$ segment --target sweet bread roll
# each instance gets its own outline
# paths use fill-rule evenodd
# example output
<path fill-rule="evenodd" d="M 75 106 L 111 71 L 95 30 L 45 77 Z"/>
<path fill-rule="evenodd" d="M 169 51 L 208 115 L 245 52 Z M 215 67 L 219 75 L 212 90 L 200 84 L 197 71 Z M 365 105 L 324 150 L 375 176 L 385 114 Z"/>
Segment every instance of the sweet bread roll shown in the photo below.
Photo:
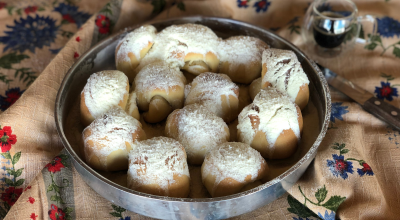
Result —
<path fill-rule="evenodd" d="M 261 88 L 261 86 L 262 78 L 261 77 L 254 80 L 253 81 L 250 85 L 249 88 L 249 93 L 252 100 L 254 100 L 255 96 L 260 92 Z"/>
<path fill-rule="evenodd" d="M 140 122 L 127 114 L 124 110 L 119 107 L 114 106 L 108 111 L 100 117 L 93 121 L 88 127 L 83 130 L 84 152 L 86 163 L 91 167 L 98 170 L 107 171 L 115 171 L 128 169 L 128 154 L 131 149 L 133 144 L 138 140 L 142 140 L 146 139 L 146 133 L 142 130 Z"/>
<path fill-rule="evenodd" d="M 202 178 L 202 182 L 213 197 L 217 197 L 231 195 L 239 192 L 249 184 L 262 179 L 268 174 L 268 166 L 266 162 L 259 153 L 247 144 L 235 142 L 228 142 L 220 145 L 210 151 L 206 156 L 203 164 L 201 168 Z"/>
<path fill-rule="evenodd" d="M 290 98 L 290 100 L 294 102 L 302 109 L 307 105 L 309 98 L 309 81 L 307 76 L 303 70 L 300 63 L 297 58 L 297 57 L 293 51 L 276 49 L 270 48 L 272 49 L 267 49 L 263 52 L 262 61 L 262 88 L 268 87 L 271 85 L 277 89 L 278 91 L 288 95 Z"/>
<path fill-rule="evenodd" d="M 210 71 L 215 72 L 217 71 L 219 63 L 219 59 L 217 55 L 217 48 L 219 39 L 212 30 L 205 26 L 197 24 L 184 24 L 180 25 L 173 25 L 166 28 L 157 34 L 156 41 L 153 47 L 142 61 L 136 71 L 140 71 L 142 68 L 150 63 L 158 61 L 164 61 L 173 67 L 177 67 L 197 75 L 201 73 Z"/>
<path fill-rule="evenodd" d="M 207 72 L 208 73 L 203 73 L 196 77 L 188 87 L 187 98 L 186 96 L 185 105 L 189 105 L 191 104 L 198 103 L 204 106 L 228 123 L 236 118 L 238 114 L 238 107 L 239 87 L 234 83 L 230 79 L 227 75 Z"/>
<path fill-rule="evenodd" d="M 135 90 L 137 98 L 137 104 L 139 109 L 145 112 L 142 116 L 146 122 L 155 123 L 162 121 L 175 109 L 182 108 L 184 101 L 184 86 L 186 82 L 186 79 L 179 69 L 168 66 L 165 62 L 155 62 L 144 67 L 137 75 L 135 79 Z"/>
<path fill-rule="evenodd" d="M 249 84 L 255 79 L 261 76 L 261 64 L 262 54 L 264 50 L 270 48 L 267 44 L 258 38 L 246 36 L 235 36 L 227 39 L 221 42 L 219 46 L 219 52 L 220 61 L 219 72 L 226 74 L 230 77 L 233 82 L 240 83 Z"/>
<path fill-rule="evenodd" d="M 288 96 L 281 93 L 272 87 L 267 87 L 269 88 L 262 89 L 255 98 L 252 104 L 245 107 L 239 115 L 238 120 L 237 131 L 238 141 L 249 144 L 250 146 L 259 151 L 264 158 L 273 159 L 281 159 L 289 157 L 295 152 L 298 143 L 300 139 L 300 135 L 303 127 L 303 123 L 301 111 L 297 105 L 291 101 Z"/>
<path fill-rule="evenodd" d="M 142 26 L 127 34 L 118 44 L 115 51 L 115 60 L 117 69 L 125 73 L 128 77 L 130 82 L 134 81 L 135 75 L 135 71 L 134 71 L 139 64 L 141 60 L 148 52 L 154 43 L 156 36 L 157 29 L 151 25 Z"/>
<path fill-rule="evenodd" d="M 126 107 L 126 112 L 133 117 L 138 120 L 140 120 L 140 116 L 139 111 L 137 105 L 136 99 L 137 99 L 136 93 L 134 91 L 129 94 L 129 98 Z"/>
<path fill-rule="evenodd" d="M 206 108 L 198 104 L 194 104 L 183 107 L 183 109 L 176 110 L 168 116 L 165 129 L 166 136 L 173 138 L 180 142 L 185 148 L 187 155 L 187 160 L 189 164 L 200 165 L 202 164 L 206 153 L 220 144 L 229 141 L 230 135 L 228 126 L 224 121 Z"/>
<path fill-rule="evenodd" d="M 163 137 L 156 137 L 145 141 L 135 142 L 132 150 L 129 155 L 129 167 L 127 179 L 128 187 L 134 190 L 145 193 L 162 196 L 178 197 L 183 198 L 188 196 L 190 179 L 188 166 L 186 160 L 186 155 L 184 147 L 177 141 L 171 138 Z"/>
<path fill-rule="evenodd" d="M 80 108 L 81 120 L 82 124 L 86 127 L 87 126 L 98 117 L 102 115 L 110 109 L 115 106 L 119 106 L 125 110 L 127 102 L 129 93 L 129 82 L 127 76 L 123 73 L 117 70 L 106 70 L 96 73 L 92 74 L 87 81 L 86 85 L 81 93 Z"/>

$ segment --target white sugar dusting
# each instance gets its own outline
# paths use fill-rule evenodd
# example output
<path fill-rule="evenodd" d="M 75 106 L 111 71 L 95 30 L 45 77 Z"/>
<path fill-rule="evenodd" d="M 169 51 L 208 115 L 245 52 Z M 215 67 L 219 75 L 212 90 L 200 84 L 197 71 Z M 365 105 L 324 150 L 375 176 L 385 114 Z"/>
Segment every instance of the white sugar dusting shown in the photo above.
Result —
<path fill-rule="evenodd" d="M 141 70 L 135 77 L 135 92 L 138 93 L 144 94 L 146 100 L 147 100 L 149 103 L 152 97 L 152 92 L 155 90 L 160 90 L 164 91 L 168 94 L 170 90 L 174 87 L 181 87 L 183 90 L 186 80 L 184 76 L 181 71 L 177 68 L 172 67 L 168 66 L 165 62 L 157 62 L 148 65 Z"/>
<path fill-rule="evenodd" d="M 255 181 L 258 176 L 258 173 L 264 160 L 258 151 L 252 148 L 247 144 L 236 142 L 228 142 L 220 145 L 209 152 L 206 156 L 205 160 L 203 164 L 203 168 L 202 177 L 204 178 L 208 175 L 212 175 L 216 177 L 215 186 L 216 186 L 223 180 L 229 177 L 239 182 L 243 183 L 248 175 L 251 175 L 251 181 L 249 182 Z"/>
<path fill-rule="evenodd" d="M 234 36 L 220 42 L 218 49 L 218 53 L 220 58 L 220 62 L 229 62 L 230 64 L 229 71 L 234 71 L 242 64 L 246 66 L 246 72 L 248 72 L 251 63 L 259 63 L 260 67 L 261 65 L 262 52 L 270 47 L 264 42 L 257 38 L 248 36 Z"/>
<path fill-rule="evenodd" d="M 143 141 L 135 142 L 132 150 L 129 155 L 129 160 L 130 162 L 128 172 L 128 187 L 134 189 L 144 185 L 153 184 L 157 184 L 164 190 L 168 193 L 168 186 L 174 182 L 173 175 L 183 175 L 190 176 L 185 153 L 183 146 L 177 141 L 171 138 L 163 137 L 157 137 Z"/>
<path fill-rule="evenodd" d="M 238 120 L 239 122 L 237 128 L 240 130 L 242 139 L 244 143 L 251 144 L 253 140 L 255 133 L 253 129 L 251 121 L 249 117 L 251 115 L 258 116 L 260 121 L 258 130 L 260 130 L 265 133 L 268 143 L 270 144 L 269 149 L 270 155 L 272 155 L 274 150 L 274 145 L 277 139 L 284 130 L 291 129 L 299 140 L 300 138 L 300 127 L 299 129 L 297 110 L 295 104 L 291 101 L 288 96 L 281 93 L 272 87 L 270 87 L 261 90 L 255 98 L 252 104 L 245 107 L 239 115 Z"/>
<path fill-rule="evenodd" d="M 182 109 L 180 111 L 178 122 L 178 140 L 185 148 L 187 154 L 189 158 L 196 155 L 202 155 L 203 158 L 208 151 L 216 147 L 217 145 L 227 141 L 226 138 L 226 130 L 228 130 L 227 124 L 219 117 L 214 114 L 206 108 L 198 104 L 194 104 L 186 106 Z"/>
<path fill-rule="evenodd" d="M 150 25 L 145 25 L 147 26 L 142 26 L 127 34 L 118 44 L 117 49 L 119 46 L 119 50 L 117 52 L 116 56 L 116 60 L 127 61 L 125 62 L 130 62 L 130 57 L 129 59 L 128 53 L 133 53 L 139 62 L 140 60 L 140 54 L 141 50 L 148 46 L 149 43 L 154 43 L 156 36 L 156 31 L 157 31 L 154 26 Z"/>
<path fill-rule="evenodd" d="M 138 107 L 137 108 L 136 97 L 137 97 L 135 92 L 134 91 L 130 93 L 128 101 L 126 108 L 126 112 L 130 115 L 132 115 L 133 111 L 135 111 Z"/>
<path fill-rule="evenodd" d="M 289 95 L 291 101 L 295 101 L 296 98 L 301 86 L 305 84 L 310 84 L 307 76 L 303 70 L 300 63 L 297 58 L 294 52 L 289 50 L 285 50 L 269 48 L 264 51 L 262 57 L 262 64 L 266 64 L 267 68 L 267 71 L 262 80 L 262 84 L 269 82 L 279 91 Z"/>
<path fill-rule="evenodd" d="M 96 73 L 92 74 L 89 78 L 83 90 L 84 93 L 85 103 L 89 111 L 94 118 L 96 118 L 100 116 L 106 112 L 114 106 L 117 106 L 127 92 L 128 78 L 123 72 L 115 70 L 106 70 Z"/>
<path fill-rule="evenodd" d="M 162 60 L 170 64 L 171 66 L 180 68 L 184 66 L 184 57 L 189 53 L 196 53 L 206 55 L 209 51 L 217 55 L 218 38 L 212 30 L 202 25 L 194 24 L 185 24 L 181 25 L 173 25 L 166 28 L 157 34 L 155 42 L 149 53 L 144 58 L 137 69 L 137 71 L 141 70 L 142 68 L 150 63 Z"/>
<path fill-rule="evenodd" d="M 126 113 L 122 108 L 115 106 L 108 111 L 104 114 L 93 121 L 88 127 L 84 129 L 83 134 L 86 130 L 90 129 L 91 133 L 87 138 L 83 137 L 84 143 L 86 147 L 89 140 L 94 142 L 94 150 L 90 151 L 89 152 L 85 146 L 85 154 L 87 159 L 90 160 L 91 157 L 95 155 L 100 159 L 101 164 L 106 165 L 107 163 L 107 156 L 114 151 L 118 150 L 122 150 L 126 152 L 126 155 L 128 155 L 125 142 L 128 142 L 131 146 L 135 140 L 133 140 L 132 133 L 135 133 L 141 126 L 140 122 L 131 116 Z"/>
<path fill-rule="evenodd" d="M 212 112 L 217 115 L 221 117 L 223 115 L 222 106 L 222 96 L 226 96 L 227 100 L 229 100 L 229 96 L 231 95 L 238 98 L 238 94 L 234 93 L 240 88 L 236 84 L 231 81 L 229 77 L 225 74 L 220 74 L 207 72 L 199 75 L 194 79 L 190 85 L 190 90 L 187 95 L 185 102 L 185 105 L 192 103 L 197 103 L 201 104 L 206 107 Z"/>

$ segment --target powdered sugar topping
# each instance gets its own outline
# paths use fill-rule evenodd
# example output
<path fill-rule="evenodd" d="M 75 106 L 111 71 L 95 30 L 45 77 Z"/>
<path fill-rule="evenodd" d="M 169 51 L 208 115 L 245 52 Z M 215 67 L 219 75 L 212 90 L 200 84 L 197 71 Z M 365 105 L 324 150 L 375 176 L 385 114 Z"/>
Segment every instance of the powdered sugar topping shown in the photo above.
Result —
<path fill-rule="evenodd" d="M 150 25 L 145 25 L 147 26 L 142 26 L 127 34 L 118 44 L 117 49 L 119 46 L 119 50 L 117 52 L 116 56 L 116 60 L 127 61 L 125 62 L 130 62 L 130 57 L 129 59 L 128 53 L 133 53 L 137 59 L 138 60 L 140 60 L 140 52 L 143 48 L 147 47 L 149 43 L 154 43 L 156 36 L 156 31 L 157 31 L 154 26 Z"/>
<path fill-rule="evenodd" d="M 247 144 L 236 142 L 228 142 L 219 145 L 208 153 L 203 164 L 202 173 L 203 178 L 210 174 L 216 177 L 215 186 L 216 186 L 223 180 L 229 177 L 239 182 L 244 182 L 247 176 L 251 175 L 251 182 L 256 180 L 258 176 L 258 173 L 264 160 L 258 151 L 252 148 Z"/>
<path fill-rule="evenodd" d="M 173 175 L 185 175 L 189 177 L 189 172 L 186 160 L 186 155 L 183 146 L 177 141 L 171 138 L 163 137 L 156 137 L 145 141 L 135 142 L 132 150 L 129 155 L 129 161 L 130 161 L 128 173 L 128 187 L 135 188 L 145 185 L 152 184 L 157 184 L 164 190 L 168 192 L 168 186 L 174 182 Z"/>
<path fill-rule="evenodd" d="M 155 42 L 148 54 L 143 59 L 138 68 L 139 70 L 150 63 L 162 60 L 174 67 L 184 67 L 184 57 L 189 53 L 197 53 L 205 55 L 210 52 L 217 54 L 218 38 L 214 32 L 206 26 L 195 24 L 184 24 L 182 25 L 173 25 L 166 28 L 157 34 Z"/>
<path fill-rule="evenodd" d="M 267 71 L 262 80 L 262 84 L 269 82 L 279 91 L 286 94 L 290 97 L 290 100 L 294 102 L 296 98 L 301 86 L 305 84 L 310 84 L 307 76 L 303 70 L 294 52 L 289 50 L 284 50 L 271 48 L 264 51 L 262 57 L 262 63 L 267 65 Z"/>
<path fill-rule="evenodd" d="M 144 94 L 146 100 L 147 100 L 149 103 L 152 97 L 151 92 L 156 89 L 165 91 L 168 95 L 169 90 L 175 87 L 181 87 L 183 90 L 186 79 L 182 73 L 178 68 L 171 67 L 164 62 L 157 62 L 148 65 L 141 70 L 135 77 L 135 92 Z"/>
<path fill-rule="evenodd" d="M 290 100 L 288 96 L 281 93 L 272 87 L 270 87 L 261 90 L 255 98 L 252 104 L 245 107 L 239 115 L 238 120 L 239 122 L 237 127 L 240 131 L 243 142 L 248 144 L 252 143 L 255 133 L 252 126 L 252 123 L 249 117 L 250 115 L 257 116 L 260 121 L 258 129 L 259 130 L 265 133 L 267 140 L 270 145 L 269 150 L 271 154 L 273 153 L 276 140 L 283 131 L 284 130 L 292 129 L 297 138 L 300 139 L 300 129 L 299 127 L 297 110 L 295 104 Z"/>
<path fill-rule="evenodd" d="M 234 36 L 236 37 L 231 37 L 225 40 L 221 41 L 218 48 L 219 50 L 218 52 L 221 62 L 230 62 L 230 71 L 235 70 L 238 66 L 242 64 L 248 67 L 254 63 L 261 65 L 261 60 L 263 51 L 270 47 L 266 43 L 257 38 L 248 36 Z"/>
<path fill-rule="evenodd" d="M 225 95 L 228 101 L 230 95 L 238 98 L 237 92 L 239 88 L 236 84 L 231 81 L 229 77 L 225 74 L 220 74 L 208 72 L 199 75 L 192 81 L 190 90 L 187 95 L 185 102 L 185 106 L 192 103 L 199 103 L 208 108 L 210 111 L 219 116 L 223 115 L 222 108 L 222 102 L 221 97 Z"/>
<path fill-rule="evenodd" d="M 117 150 L 122 150 L 126 152 L 126 156 L 128 153 L 126 147 L 126 142 L 128 142 L 131 146 L 135 140 L 133 140 L 132 133 L 136 133 L 141 127 L 140 122 L 131 116 L 126 113 L 122 108 L 115 106 L 108 111 L 100 117 L 93 121 L 83 132 L 84 134 L 86 130 L 90 129 L 91 133 L 87 138 L 83 137 L 84 142 L 86 147 L 88 141 L 93 141 L 95 150 L 88 151 L 85 147 L 85 154 L 87 159 L 90 160 L 91 157 L 95 155 L 100 159 L 101 164 L 107 165 L 107 156 L 111 153 Z"/>
<path fill-rule="evenodd" d="M 186 106 L 180 110 L 180 115 L 178 121 L 178 140 L 185 148 L 187 154 L 189 158 L 195 155 L 202 155 L 203 159 L 206 153 L 210 150 L 214 148 L 219 144 L 226 142 L 228 126 L 226 124 L 222 119 L 214 114 L 206 108 L 198 104 L 193 104 Z"/>
<path fill-rule="evenodd" d="M 107 70 L 92 74 L 89 78 L 83 90 L 84 93 L 85 103 L 91 114 L 95 119 L 100 116 L 106 112 L 114 106 L 117 106 L 121 100 L 123 100 L 125 94 L 127 94 L 128 79 L 127 77 L 123 72 L 115 70 Z"/>

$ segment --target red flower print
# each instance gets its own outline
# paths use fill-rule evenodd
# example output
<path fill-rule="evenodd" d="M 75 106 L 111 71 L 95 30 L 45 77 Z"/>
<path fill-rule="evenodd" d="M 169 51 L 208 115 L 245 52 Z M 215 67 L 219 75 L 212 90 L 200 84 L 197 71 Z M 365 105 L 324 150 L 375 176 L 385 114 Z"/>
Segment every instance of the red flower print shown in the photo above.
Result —
<path fill-rule="evenodd" d="M 28 191 L 26 190 L 31 189 L 31 186 L 27 186 L 24 191 Z"/>
<path fill-rule="evenodd" d="M 76 51 L 74 54 L 74 58 L 78 58 L 79 56 L 79 55 Z"/>
<path fill-rule="evenodd" d="M 14 145 L 17 141 L 16 135 L 12 134 L 12 131 L 10 126 L 4 126 L 4 128 L 0 130 L 1 151 L 3 153 L 8 151 L 11 149 L 11 145 Z"/>
<path fill-rule="evenodd" d="M 29 6 L 25 8 L 24 11 L 26 14 L 33 13 L 34 13 L 38 10 L 38 6 Z"/>
<path fill-rule="evenodd" d="M 77 36 L 75 40 L 78 42 L 82 41 L 81 40 L 79 36 Z"/>
<path fill-rule="evenodd" d="M 35 219 L 39 216 L 34 213 L 31 213 L 30 218 L 33 220 L 37 220 Z"/>
<path fill-rule="evenodd" d="M 62 158 L 58 156 L 56 156 L 50 163 L 45 166 L 48 170 L 50 172 L 54 173 L 59 172 L 62 168 L 66 167 L 62 164 Z"/>
<path fill-rule="evenodd" d="M 48 211 L 49 216 L 51 220 L 64 220 L 65 216 L 65 215 L 64 211 L 60 208 L 59 209 L 56 205 L 52 204 L 51 206 L 51 210 Z"/>
<path fill-rule="evenodd" d="M 36 200 L 32 197 L 29 197 L 28 201 L 26 202 L 30 202 L 32 205 L 35 201 Z"/>
<path fill-rule="evenodd" d="M 76 22 L 70 14 L 65 14 L 62 16 L 63 20 L 69 21 L 67 22 L 71 23 L 76 23 Z"/>
<path fill-rule="evenodd" d="M 362 161 L 360 163 L 362 164 L 359 164 L 363 166 L 363 168 L 361 169 L 357 169 L 358 174 L 361 176 L 365 175 L 365 174 L 370 176 L 374 175 L 374 174 L 371 167 L 366 163 Z"/>
<path fill-rule="evenodd" d="M 18 199 L 22 193 L 23 189 L 21 188 L 15 189 L 15 187 L 10 187 L 6 189 L 4 193 L 2 193 L 1 199 L 6 202 L 9 204 L 7 205 L 13 206 Z"/>
<path fill-rule="evenodd" d="M 3 9 L 7 4 L 3 2 L 0 2 L 0 9 Z"/>
<path fill-rule="evenodd" d="M 109 33 L 110 29 L 109 31 L 110 25 L 111 23 L 109 18 L 103 15 L 98 15 L 95 21 L 96 26 L 98 26 L 99 30 L 99 31 L 101 34 L 105 34 Z"/>
<path fill-rule="evenodd" d="M 5 96 L 0 95 L 0 108 L 3 112 L 4 111 L 8 108 L 13 105 L 22 94 L 25 90 L 21 91 L 20 88 L 19 89 L 18 87 L 9 89 L 5 92 Z"/>

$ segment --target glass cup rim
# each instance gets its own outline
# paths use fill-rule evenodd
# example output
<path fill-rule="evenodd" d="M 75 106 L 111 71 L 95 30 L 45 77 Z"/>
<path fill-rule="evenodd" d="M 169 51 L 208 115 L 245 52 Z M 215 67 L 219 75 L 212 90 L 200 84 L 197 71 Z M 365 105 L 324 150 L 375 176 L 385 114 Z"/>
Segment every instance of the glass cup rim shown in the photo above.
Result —
<path fill-rule="evenodd" d="M 351 14 L 345 17 L 337 18 L 329 17 L 322 14 L 317 10 L 315 2 L 315 0 L 312 4 L 313 10 L 317 15 L 326 19 L 333 20 L 347 20 L 347 19 L 355 17 L 355 15 L 358 11 L 358 9 L 354 2 L 350 0 L 343 0 L 341 1 L 345 1 L 349 3 L 353 6 L 354 9 Z"/>

